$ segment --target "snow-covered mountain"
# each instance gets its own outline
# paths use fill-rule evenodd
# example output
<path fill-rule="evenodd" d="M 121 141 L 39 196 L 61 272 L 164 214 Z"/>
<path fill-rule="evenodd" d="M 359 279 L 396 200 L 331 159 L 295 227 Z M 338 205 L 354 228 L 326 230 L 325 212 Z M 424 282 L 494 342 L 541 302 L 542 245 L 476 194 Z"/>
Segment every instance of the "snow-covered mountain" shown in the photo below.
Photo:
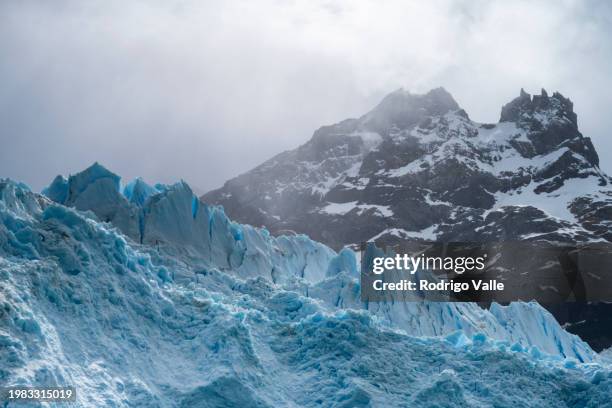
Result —
<path fill-rule="evenodd" d="M 399 90 L 388 95 L 370 112 L 357 119 L 350 119 L 318 129 L 307 143 L 294 150 L 282 153 L 254 169 L 225 183 L 224 187 L 203 195 L 203 201 L 223 205 L 229 215 L 240 222 L 266 226 L 274 233 L 290 230 L 304 233 L 335 248 L 370 240 L 388 242 L 409 238 L 445 241 L 545 240 L 559 242 L 612 241 L 612 198 L 611 179 L 600 170 L 598 155 L 590 139 L 579 132 L 572 102 L 558 93 L 531 96 L 521 90 L 520 96 L 504 106 L 498 124 L 474 123 L 445 89 L 437 88 L 422 96 Z"/>
<path fill-rule="evenodd" d="M 359 296 L 358 265 L 352 250 L 337 252 L 302 235 L 273 237 L 267 230 L 231 222 L 220 207 L 210 206 L 197 199 L 187 184 L 149 186 L 140 178 L 123 187 L 119 177 L 97 164 L 70 178 L 57 177 L 43 195 L 32 192 L 25 186 L 7 179 L 0 182 L 0 385 L 75 385 L 80 406 L 242 407 L 313 406 L 365 407 L 375 406 L 512 406 L 599 407 L 608 405 L 612 381 L 610 366 L 577 337 L 564 331 L 548 312 L 535 303 L 515 303 L 486 310 L 469 303 L 361 303 Z"/>

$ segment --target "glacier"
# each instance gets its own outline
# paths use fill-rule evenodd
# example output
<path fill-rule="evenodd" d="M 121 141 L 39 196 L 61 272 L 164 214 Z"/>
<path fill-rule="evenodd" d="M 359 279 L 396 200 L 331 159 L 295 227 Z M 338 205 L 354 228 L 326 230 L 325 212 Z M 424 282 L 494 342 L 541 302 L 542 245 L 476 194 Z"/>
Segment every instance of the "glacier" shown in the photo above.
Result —
<path fill-rule="evenodd" d="M 493 304 L 488 310 L 471 303 L 392 302 L 364 303 L 360 299 L 358 258 L 349 248 L 337 252 L 303 235 L 272 236 L 266 229 L 232 222 L 221 208 L 201 202 L 185 182 L 151 186 L 139 178 L 123 186 L 120 177 L 97 163 L 82 172 L 67 178 L 59 176 L 39 195 L 25 185 L 8 179 L 0 180 L 0 385 L 74 385 L 78 391 L 76 406 L 141 407 L 386 407 L 391 406 L 458 407 L 594 407 L 611 406 L 612 366 L 576 336 L 566 332 L 545 309 L 534 303 Z"/>

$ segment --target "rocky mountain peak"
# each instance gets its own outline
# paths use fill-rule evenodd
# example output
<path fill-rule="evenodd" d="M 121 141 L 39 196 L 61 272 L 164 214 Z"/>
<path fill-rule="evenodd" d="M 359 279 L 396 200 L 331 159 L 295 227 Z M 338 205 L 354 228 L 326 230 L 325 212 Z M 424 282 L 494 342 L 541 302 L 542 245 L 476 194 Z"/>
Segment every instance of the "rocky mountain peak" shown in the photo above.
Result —
<path fill-rule="evenodd" d="M 336 248 L 369 240 L 386 241 L 409 238 L 448 241 L 473 241 L 543 239 L 562 242 L 612 240 L 609 212 L 612 207 L 609 177 L 599 170 L 597 153 L 589 138 L 579 133 L 571 101 L 558 93 L 549 94 L 544 90 L 533 97 L 522 89 L 519 96 L 502 109 L 502 120 L 496 124 L 483 124 L 472 121 L 445 89 L 438 88 L 420 96 L 400 89 L 388 95 L 370 112 L 357 119 L 349 119 L 317 130 L 311 140 L 295 150 L 282 153 L 253 170 L 227 182 L 225 186 L 203 196 L 204 201 L 223 205 L 231 216 L 243 222 L 267 226 L 272 232 L 291 231 L 303 232 Z"/>
<path fill-rule="evenodd" d="M 315 131 L 310 141 L 300 147 L 297 152 L 299 160 L 320 161 L 331 157 L 350 156 L 357 156 L 367 153 L 380 144 L 383 138 L 391 134 L 411 129 L 415 126 L 423 124 L 430 125 L 433 118 L 439 118 L 450 112 L 456 111 L 459 115 L 467 119 L 467 114 L 459 106 L 450 93 L 440 86 L 424 94 L 415 94 L 401 88 L 389 94 L 375 107 L 371 111 L 357 119 L 348 119 L 333 125 L 324 126 Z"/>
<path fill-rule="evenodd" d="M 577 127 L 577 116 L 573 110 L 573 103 L 558 92 L 554 92 L 550 97 L 544 88 L 539 95 L 532 96 L 521 88 L 520 95 L 502 107 L 500 122 L 514 122 L 527 129 L 540 127 L 544 127 L 552 122 L 561 123 L 566 121 L 566 125 L 576 129 Z"/>
<path fill-rule="evenodd" d="M 386 133 L 390 128 L 395 127 L 401 129 L 405 129 L 429 117 L 443 115 L 451 111 L 460 110 L 459 106 L 450 93 L 443 88 L 439 87 L 432 90 L 425 94 L 414 94 L 401 88 L 387 95 L 374 109 L 360 119 L 368 130 Z"/>

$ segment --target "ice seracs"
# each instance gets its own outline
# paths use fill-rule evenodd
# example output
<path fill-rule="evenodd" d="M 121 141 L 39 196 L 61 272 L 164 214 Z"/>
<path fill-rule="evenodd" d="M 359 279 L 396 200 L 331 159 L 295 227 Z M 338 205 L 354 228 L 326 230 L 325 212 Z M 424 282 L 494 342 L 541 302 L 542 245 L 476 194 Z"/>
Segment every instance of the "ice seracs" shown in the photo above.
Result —
<path fill-rule="evenodd" d="M 121 185 L 113 173 L 97 168 L 53 184 L 68 185 L 70 207 L 63 196 L 47 192 L 56 202 L 8 179 L 0 181 L 0 383 L 10 385 L 74 385 L 78 389 L 76 406 L 154 407 L 191 406 L 380 406 L 423 405 L 449 401 L 475 405 L 568 406 L 604 406 L 612 381 L 609 367 L 586 344 L 563 330 L 539 305 L 522 303 L 485 310 L 474 304 L 360 302 L 358 267 L 353 251 L 346 249 L 339 253 L 302 235 L 273 237 L 266 230 L 232 222 L 220 208 L 199 201 L 184 182 L 151 192 L 143 201 L 134 199 L 134 192 L 115 195 Z M 103 217 L 126 209 L 141 221 L 141 228 L 135 236 L 127 236 L 122 217 Z"/>
<path fill-rule="evenodd" d="M 566 337 L 562 342 L 548 341 L 543 337 L 536 341 L 522 342 L 521 337 L 533 339 L 516 328 L 509 334 L 506 326 L 497 322 L 495 315 L 489 315 L 489 323 L 483 327 L 474 323 L 489 313 L 476 305 L 459 305 L 450 309 L 444 304 L 425 304 L 426 313 L 419 307 L 390 304 L 386 306 L 375 306 L 363 304 L 359 297 L 359 291 L 343 292 L 343 288 L 358 286 L 358 265 L 353 252 L 345 248 L 339 255 L 329 248 L 304 236 L 287 236 L 273 237 L 265 230 L 232 222 L 221 207 L 210 206 L 200 201 L 185 182 L 180 182 L 153 193 L 141 204 L 132 204 L 128 208 L 136 213 L 140 220 L 140 234 L 131 238 L 135 241 L 154 248 L 162 253 L 177 256 L 208 268 L 216 268 L 246 278 L 262 277 L 277 284 L 291 284 L 296 277 L 302 280 L 304 286 L 299 292 L 315 298 L 316 288 L 324 282 L 329 293 L 323 297 L 333 305 L 340 304 L 357 309 L 374 308 L 372 312 L 397 327 L 415 335 L 442 335 L 459 328 L 470 335 L 480 332 L 501 340 L 509 337 L 527 347 L 534 346 L 547 353 L 554 355 L 570 356 L 580 361 L 590 361 L 594 355 L 590 348 L 577 337 L 564 332 Z M 109 209 L 105 200 L 89 200 L 90 206 L 84 209 L 97 214 L 107 214 Z M 538 306 L 541 319 L 552 326 L 558 325 L 552 316 Z M 94 173 L 113 180 L 116 186 L 120 178 L 109 171 L 105 172 L 98 168 Z M 407 324 L 407 320 L 417 319 L 428 321 L 425 325 Z M 73 176 L 69 180 L 82 180 L 93 171 L 87 169 L 84 175 Z M 123 207 L 127 198 L 117 200 L 117 206 Z M 89 191 L 90 187 L 82 186 L 71 190 Z M 100 177 L 89 178 L 92 184 L 97 184 Z M 516 312 L 513 319 L 521 319 L 522 312 Z M 443 309 L 451 312 L 448 317 L 444 317 Z M 73 195 L 75 202 L 82 202 L 77 195 Z M 464 318 L 475 313 L 480 317 Z M 134 187 L 143 181 L 136 181 Z M 115 225 L 122 231 L 122 225 Z M 335 300 L 328 298 L 330 294 Z"/>

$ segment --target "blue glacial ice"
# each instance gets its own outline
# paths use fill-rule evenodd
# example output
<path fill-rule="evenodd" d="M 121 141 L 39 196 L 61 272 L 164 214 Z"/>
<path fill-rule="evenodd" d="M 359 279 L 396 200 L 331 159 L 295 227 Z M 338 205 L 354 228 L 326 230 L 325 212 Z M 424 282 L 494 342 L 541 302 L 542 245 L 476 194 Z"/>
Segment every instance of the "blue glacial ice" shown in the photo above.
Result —
<path fill-rule="evenodd" d="M 564 331 L 549 313 L 535 303 L 514 303 L 508 306 L 493 305 L 489 311 L 470 303 L 363 303 L 359 296 L 358 264 L 351 250 L 335 251 L 302 235 L 273 237 L 264 229 L 233 223 L 221 208 L 200 203 L 186 183 L 153 187 L 138 179 L 122 188 L 119 177 L 98 164 L 68 179 L 57 177 L 42 196 L 11 180 L 0 180 L 0 385 L 75 385 L 78 397 L 77 406 L 142 407 L 378 407 L 401 406 L 436 407 L 611 407 L 612 377 L 609 360 L 600 357 L 577 337 Z"/>

